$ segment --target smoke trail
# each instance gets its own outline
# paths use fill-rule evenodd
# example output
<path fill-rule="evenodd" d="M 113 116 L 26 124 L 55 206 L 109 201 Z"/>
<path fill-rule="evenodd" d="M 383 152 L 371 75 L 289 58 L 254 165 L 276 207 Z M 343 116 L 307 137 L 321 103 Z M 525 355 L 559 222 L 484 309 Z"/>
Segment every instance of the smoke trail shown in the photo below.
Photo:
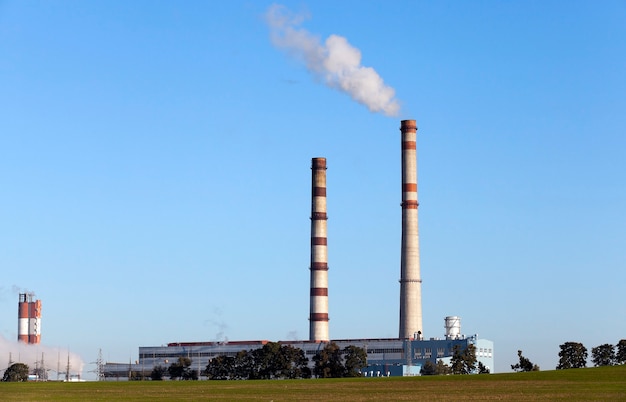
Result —
<path fill-rule="evenodd" d="M 43 368 L 48 374 L 48 380 L 64 379 L 67 368 L 69 358 L 70 371 L 71 375 L 82 375 L 84 364 L 80 356 L 63 349 L 49 347 L 38 344 L 27 344 L 20 342 L 11 342 L 0 335 L 0 371 L 2 372 L 13 363 L 22 363 L 28 365 L 29 369 L 29 373 L 33 373 L 36 368 Z M 42 364 L 42 354 L 43 356 L 43 367 Z"/>
<path fill-rule="evenodd" d="M 349 44 L 346 38 L 336 35 L 330 35 L 322 45 L 320 38 L 299 27 L 306 16 L 302 15 L 294 15 L 282 5 L 272 4 L 266 14 L 266 20 L 271 30 L 272 43 L 277 47 L 285 50 L 291 55 L 304 63 L 309 71 L 321 79 L 330 87 L 338 89 L 347 93 L 356 101 L 366 106 L 373 112 L 381 112 L 388 116 L 397 116 L 400 108 L 399 104 L 395 97 L 394 89 L 384 84 L 383 80 L 373 68 L 361 66 L 361 51 Z"/>

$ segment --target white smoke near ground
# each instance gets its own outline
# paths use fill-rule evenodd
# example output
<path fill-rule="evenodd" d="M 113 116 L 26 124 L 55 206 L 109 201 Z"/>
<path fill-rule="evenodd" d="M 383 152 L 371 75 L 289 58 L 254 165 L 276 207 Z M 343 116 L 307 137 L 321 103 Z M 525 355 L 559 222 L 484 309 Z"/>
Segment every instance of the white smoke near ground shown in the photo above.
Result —
<path fill-rule="evenodd" d="M 281 5 L 273 4 L 266 13 L 266 20 L 271 32 L 272 43 L 277 47 L 284 50 L 297 59 L 304 63 L 309 71 L 322 80 L 330 87 L 338 89 L 348 94 L 356 101 L 366 106 L 370 111 L 384 114 L 388 116 L 397 116 L 400 109 L 399 103 L 395 97 L 395 90 L 386 85 L 378 73 L 373 68 L 361 66 L 361 51 L 350 44 L 344 36 L 331 35 L 322 43 L 319 37 L 312 34 L 299 26 L 307 16 L 303 14 L 295 15 Z"/>
<path fill-rule="evenodd" d="M 68 356 L 70 377 L 82 376 L 84 364 L 80 356 L 65 349 L 49 347 L 41 344 L 36 345 L 10 341 L 0 335 L 0 378 L 11 364 L 16 363 L 21 363 L 26 364 L 29 368 L 29 373 L 33 373 L 35 369 L 43 367 L 47 374 L 49 380 L 65 379 L 68 365 Z"/>

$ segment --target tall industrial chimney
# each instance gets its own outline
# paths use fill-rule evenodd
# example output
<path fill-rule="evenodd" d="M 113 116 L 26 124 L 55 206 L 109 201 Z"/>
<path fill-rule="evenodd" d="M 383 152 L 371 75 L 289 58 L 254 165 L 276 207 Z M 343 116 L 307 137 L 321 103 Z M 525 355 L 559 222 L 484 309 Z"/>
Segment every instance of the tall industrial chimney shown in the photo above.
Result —
<path fill-rule="evenodd" d="M 33 301 L 33 293 L 19 293 L 18 312 L 18 341 L 20 341 L 31 344 L 39 344 L 41 337 L 41 301 L 39 300 Z"/>
<path fill-rule="evenodd" d="M 401 255 L 400 304 L 399 338 L 421 338 L 423 334 L 422 319 L 421 290 L 420 264 L 419 255 L 418 212 L 416 139 L 417 131 L 416 120 L 402 120 L 401 124 L 402 174 L 402 230 Z"/>
<path fill-rule="evenodd" d="M 326 197 L 326 158 L 312 158 L 312 193 L 311 226 L 310 305 L 310 341 L 329 341 L 328 310 L 328 275 L 327 252 L 327 220 Z"/>
<path fill-rule="evenodd" d="M 18 341 L 28 343 L 29 313 L 29 306 L 28 301 L 27 294 L 19 294 L 18 311 Z"/>
<path fill-rule="evenodd" d="M 28 344 L 39 344 L 41 337 L 41 300 L 29 301 L 29 337 Z"/>

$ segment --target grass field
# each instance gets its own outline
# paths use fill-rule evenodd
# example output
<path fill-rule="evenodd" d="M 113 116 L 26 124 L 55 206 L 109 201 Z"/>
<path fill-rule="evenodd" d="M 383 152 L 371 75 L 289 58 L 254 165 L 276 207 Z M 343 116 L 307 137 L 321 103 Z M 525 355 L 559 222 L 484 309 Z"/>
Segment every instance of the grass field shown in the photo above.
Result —
<path fill-rule="evenodd" d="M 523 373 L 512 373 L 488 375 L 374 378 L 255 381 L 219 381 L 109 382 L 63 383 L 52 382 L 30 383 L 0 383 L 0 401 L 82 401 L 115 400 L 132 401 L 163 400 L 186 401 L 209 400 L 251 400 L 274 401 L 294 400 L 303 401 L 364 401 L 383 400 L 390 401 L 413 400 L 437 401 L 482 400 L 524 400 L 613 401 L 626 400 L 626 364 L 622 366 Z"/>

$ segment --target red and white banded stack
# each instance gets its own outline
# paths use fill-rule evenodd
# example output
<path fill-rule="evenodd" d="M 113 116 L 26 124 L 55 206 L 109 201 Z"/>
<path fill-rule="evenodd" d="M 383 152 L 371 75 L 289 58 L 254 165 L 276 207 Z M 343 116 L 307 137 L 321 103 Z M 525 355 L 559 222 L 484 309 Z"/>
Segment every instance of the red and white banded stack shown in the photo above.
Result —
<path fill-rule="evenodd" d="M 419 250 L 418 217 L 417 168 L 416 143 L 417 128 L 415 120 L 401 120 L 402 174 L 402 231 L 401 254 L 400 303 L 400 314 L 399 337 L 404 339 L 413 338 L 421 338 L 423 333 L 422 322 L 421 287 Z"/>
<path fill-rule="evenodd" d="M 40 299 L 35 301 L 29 301 L 29 321 L 28 344 L 39 344 L 41 339 L 41 303 Z"/>
<path fill-rule="evenodd" d="M 311 263 L 310 268 L 311 272 L 310 287 L 310 341 L 329 341 L 328 308 L 328 275 L 327 252 L 327 221 L 326 198 L 326 158 L 312 158 L 312 198 L 311 221 Z"/>
<path fill-rule="evenodd" d="M 33 293 L 19 293 L 18 312 L 18 341 L 30 344 L 39 344 L 41 339 L 41 301 L 39 300 L 33 301 Z"/>
<path fill-rule="evenodd" d="M 18 341 L 28 343 L 29 338 L 28 334 L 29 322 L 29 311 L 28 294 L 19 294 L 18 311 Z"/>

